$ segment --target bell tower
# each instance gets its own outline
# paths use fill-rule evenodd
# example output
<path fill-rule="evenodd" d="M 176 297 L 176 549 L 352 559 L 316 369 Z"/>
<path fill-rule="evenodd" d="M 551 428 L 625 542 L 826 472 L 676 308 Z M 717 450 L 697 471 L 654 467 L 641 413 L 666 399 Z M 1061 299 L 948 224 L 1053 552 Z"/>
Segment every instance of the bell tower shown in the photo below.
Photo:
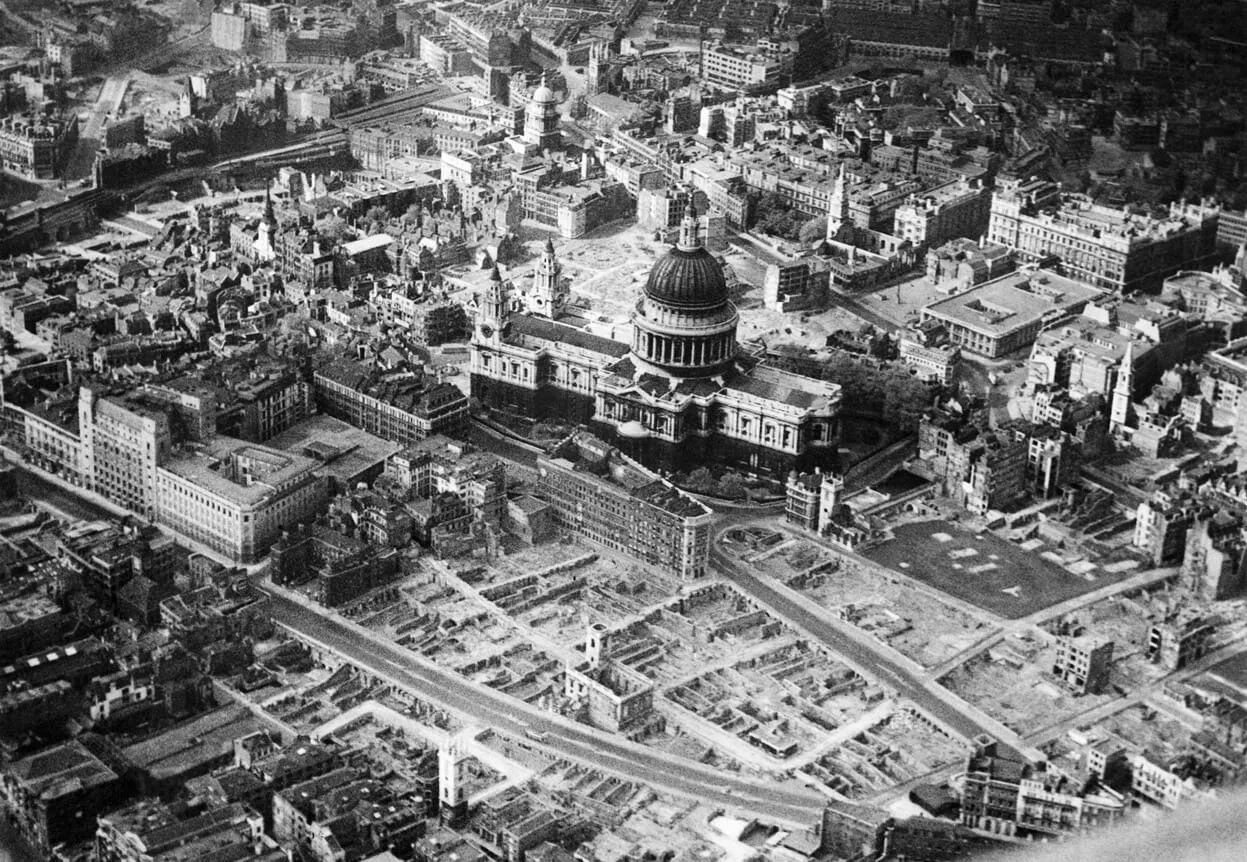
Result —
<path fill-rule="evenodd" d="M 488 285 L 478 310 L 477 329 L 477 337 L 486 342 L 497 343 L 506 327 L 509 315 L 509 300 L 506 287 L 496 262 L 495 262 Z"/>
<path fill-rule="evenodd" d="M 1127 347 L 1119 367 L 1110 407 L 1110 433 L 1117 434 L 1128 431 L 1134 413 L 1133 402 L 1133 341 Z"/>
<path fill-rule="evenodd" d="M 534 273 L 532 286 L 529 297 L 528 308 L 529 313 L 556 320 L 564 311 L 568 301 L 569 292 L 562 277 L 562 269 L 556 257 L 552 241 L 548 238 Z"/>
<path fill-rule="evenodd" d="M 852 224 L 849 212 L 849 198 L 844 165 L 841 164 L 834 184 L 827 221 L 826 236 L 826 241 L 843 241 L 847 228 L 851 228 Z"/>

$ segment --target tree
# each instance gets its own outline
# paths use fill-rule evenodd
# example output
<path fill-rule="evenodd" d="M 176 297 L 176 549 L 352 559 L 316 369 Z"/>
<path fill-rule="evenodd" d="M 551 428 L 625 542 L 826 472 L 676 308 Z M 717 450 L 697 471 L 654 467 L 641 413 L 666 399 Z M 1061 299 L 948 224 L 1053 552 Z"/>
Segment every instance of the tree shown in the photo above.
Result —
<path fill-rule="evenodd" d="M 799 231 L 798 238 L 803 245 L 813 245 L 822 240 L 826 236 L 827 222 L 827 217 L 816 217 L 802 224 Z"/>
<path fill-rule="evenodd" d="M 322 238 L 332 244 L 336 244 L 342 241 L 345 237 L 349 229 L 345 220 L 336 214 L 328 217 L 319 225 L 318 232 Z"/>
<path fill-rule="evenodd" d="M 760 231 L 791 240 L 797 240 L 804 218 L 789 205 L 787 201 L 774 192 L 763 192 L 757 199 L 756 205 L 753 209 L 755 216 L 755 225 Z"/>
<path fill-rule="evenodd" d="M 364 216 L 364 223 L 369 225 L 371 231 L 376 232 L 385 225 L 389 218 L 389 213 L 387 208 L 377 205 L 368 209 Z"/>

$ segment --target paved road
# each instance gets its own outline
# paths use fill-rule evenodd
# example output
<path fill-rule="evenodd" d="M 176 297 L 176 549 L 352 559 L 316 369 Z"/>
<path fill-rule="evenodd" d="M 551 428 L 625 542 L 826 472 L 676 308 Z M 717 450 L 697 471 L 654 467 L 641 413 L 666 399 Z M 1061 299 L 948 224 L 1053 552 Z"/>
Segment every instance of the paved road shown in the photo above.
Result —
<path fill-rule="evenodd" d="M 896 323 L 863 304 L 849 293 L 834 289 L 831 294 L 832 303 L 840 306 L 867 322 L 886 332 L 893 332 L 900 328 Z M 876 288 L 871 290 L 871 294 L 879 292 L 887 288 Z"/>
<path fill-rule="evenodd" d="M 117 516 L 112 512 L 64 489 L 46 480 L 20 465 L 16 467 L 19 491 L 21 495 L 35 502 L 44 502 L 67 515 L 83 520 L 115 520 Z"/>
<path fill-rule="evenodd" d="M 89 114 L 87 122 L 80 127 L 78 140 L 72 153 L 65 166 L 64 175 L 67 179 L 81 179 L 92 175 L 96 154 L 102 143 L 101 136 L 104 123 L 117 112 L 128 88 L 131 73 L 127 71 L 107 78 L 103 84 L 99 95 Z"/>
<path fill-rule="evenodd" d="M 834 652 L 848 659 L 916 704 L 934 718 L 968 739 L 982 733 L 996 734 L 965 710 L 957 707 L 955 696 L 941 697 L 931 691 L 921 673 L 896 662 L 887 656 L 833 626 L 803 603 L 795 601 L 746 569 L 714 542 L 711 551 L 712 563 L 720 573 L 762 604 L 775 610 L 779 616 L 796 624 Z"/>
<path fill-rule="evenodd" d="M 723 806 L 727 810 L 797 825 L 811 825 L 819 819 L 825 798 L 814 792 L 780 786 L 773 782 L 739 779 L 731 774 L 632 743 L 585 726 L 572 724 L 505 694 L 476 685 L 455 672 L 443 670 L 417 658 L 410 651 L 380 638 L 367 636 L 338 617 L 304 605 L 270 589 L 274 619 L 291 630 L 321 642 L 353 664 L 417 693 L 424 701 L 470 717 L 476 722 L 516 735 L 528 729 L 549 734 L 543 744 L 561 756 L 672 793 Z"/>
<path fill-rule="evenodd" d="M 524 447 L 474 420 L 468 431 L 468 440 L 483 451 L 487 451 L 528 468 L 536 468 L 537 453 Z"/>

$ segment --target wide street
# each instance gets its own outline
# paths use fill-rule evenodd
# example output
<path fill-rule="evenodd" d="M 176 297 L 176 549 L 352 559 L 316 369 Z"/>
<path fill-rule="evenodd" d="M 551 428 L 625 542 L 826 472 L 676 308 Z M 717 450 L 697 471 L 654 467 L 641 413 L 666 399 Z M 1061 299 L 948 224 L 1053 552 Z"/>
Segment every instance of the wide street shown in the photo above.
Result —
<path fill-rule="evenodd" d="M 423 701 L 471 718 L 473 722 L 516 735 L 529 731 L 547 734 L 541 743 L 560 756 L 669 792 L 723 806 L 727 811 L 810 827 L 818 820 L 824 799 L 819 794 L 762 780 L 749 780 L 624 740 L 620 737 L 561 719 L 517 699 L 473 683 L 453 671 L 443 670 L 421 660 L 405 649 L 377 636 L 370 637 L 335 615 L 288 598 L 278 590 L 271 590 L 273 619 L 295 632 L 320 642 L 351 663 L 417 694 Z"/>

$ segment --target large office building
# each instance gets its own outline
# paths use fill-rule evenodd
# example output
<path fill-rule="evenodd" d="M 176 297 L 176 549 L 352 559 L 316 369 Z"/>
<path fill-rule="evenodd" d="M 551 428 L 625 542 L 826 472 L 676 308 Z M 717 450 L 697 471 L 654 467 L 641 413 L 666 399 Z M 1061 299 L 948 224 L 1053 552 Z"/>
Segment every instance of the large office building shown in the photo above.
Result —
<path fill-rule="evenodd" d="M 963 179 L 939 186 L 924 193 L 911 195 L 895 212 L 893 234 L 917 247 L 938 246 L 951 239 L 962 237 L 979 238 L 987 226 L 990 213 L 991 192 L 980 183 L 973 184 Z"/>
<path fill-rule="evenodd" d="M 840 388 L 835 384 L 779 370 L 741 352 L 736 341 L 738 314 L 729 297 L 722 264 L 704 248 L 698 235 L 696 213 L 689 209 L 681 226 L 679 243 L 655 263 L 634 312 L 632 345 L 610 340 L 532 313 L 513 313 L 508 289 L 497 270 L 481 303 L 472 342 L 472 397 L 500 415 L 590 423 L 598 434 L 648 466 L 681 469 L 711 460 L 784 476 L 790 469 L 832 465 L 839 436 Z"/>
<path fill-rule="evenodd" d="M 81 473 L 89 479 L 87 486 L 116 504 L 150 519 L 156 512 L 156 469 L 169 455 L 172 445 L 169 419 L 165 413 L 132 399 L 109 397 L 101 391 L 84 386 L 79 391 L 79 410 L 78 421 Z"/>
<path fill-rule="evenodd" d="M 311 458 L 229 438 L 217 437 L 210 447 L 198 447 L 179 452 L 157 471 L 156 519 L 179 534 L 192 539 L 237 562 L 250 563 L 260 558 L 286 527 L 311 520 L 327 505 L 327 482 L 317 471 L 319 464 Z"/>
<path fill-rule="evenodd" d="M 1118 291 L 1133 290 L 1158 291 L 1165 277 L 1185 268 L 1196 268 L 1215 254 L 1220 209 L 1210 203 L 1171 203 L 1167 216 L 1158 218 L 1095 204 L 1082 195 L 1062 194 L 1055 183 L 1037 180 L 1002 179 L 992 199 L 988 239 L 1016 250 L 1023 262 L 1036 262 L 1051 258 L 1059 259 L 1065 274 L 1101 288 Z"/>
<path fill-rule="evenodd" d="M 714 86 L 733 91 L 768 85 L 778 85 L 786 74 L 792 71 L 792 57 L 789 53 L 718 43 L 708 43 L 702 46 L 701 58 L 703 79 Z"/>
<path fill-rule="evenodd" d="M 712 513 L 708 508 L 622 454 L 618 449 L 586 432 L 576 432 L 547 455 L 537 457 L 538 493 L 550 502 L 560 527 L 660 567 L 686 580 L 699 579 L 707 574 Z"/>
<path fill-rule="evenodd" d="M 62 163 L 76 144 L 78 136 L 78 122 L 76 114 L 69 114 L 59 117 L 14 114 L 0 119 L 0 168 L 34 179 L 51 179 L 59 176 Z"/>
<path fill-rule="evenodd" d="M 997 278 L 922 308 L 922 321 L 938 320 L 947 330 L 950 343 L 970 352 L 991 358 L 997 358 L 1031 346 L 1042 329 L 1080 314 L 1089 302 L 1103 295 L 1103 291 L 1048 270 L 1028 268 Z"/>
<path fill-rule="evenodd" d="M 313 387 L 317 403 L 322 411 L 379 437 L 409 445 L 434 434 L 459 435 L 466 427 L 468 416 L 468 399 L 452 384 L 426 378 L 421 370 L 386 370 L 369 361 L 358 361 L 343 355 L 322 364 L 313 374 Z"/>
<path fill-rule="evenodd" d="M 192 435 L 178 404 L 158 397 L 164 393 L 144 391 L 123 397 L 100 388 L 80 387 L 74 411 L 68 401 L 32 409 L 9 406 L 9 413 L 20 419 L 25 453 L 31 463 L 98 494 L 149 521 L 158 522 L 236 562 L 251 562 L 263 555 L 282 527 L 314 518 L 327 504 L 327 488 L 315 460 L 224 436 L 212 436 L 209 443 Z"/>

